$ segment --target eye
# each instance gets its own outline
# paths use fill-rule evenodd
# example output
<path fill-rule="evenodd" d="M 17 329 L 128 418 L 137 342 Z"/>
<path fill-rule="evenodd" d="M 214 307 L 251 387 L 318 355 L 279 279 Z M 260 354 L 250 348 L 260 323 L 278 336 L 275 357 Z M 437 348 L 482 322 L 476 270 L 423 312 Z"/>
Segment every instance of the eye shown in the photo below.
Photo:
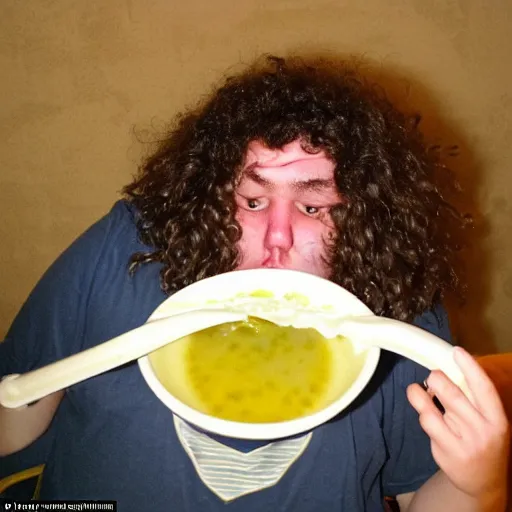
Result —
<path fill-rule="evenodd" d="M 318 217 L 324 213 L 325 207 L 306 205 L 301 203 L 297 203 L 297 207 L 301 213 L 302 212 L 306 216 L 315 218 Z"/>
<path fill-rule="evenodd" d="M 237 197 L 237 202 L 239 207 L 249 211 L 253 211 L 256 212 L 264 209 L 268 205 L 268 201 L 264 198 L 257 198 L 245 197 L 238 194 Z"/>
<path fill-rule="evenodd" d="M 313 215 L 311 216 L 318 214 L 320 210 L 318 207 L 310 206 L 304 206 L 304 211 L 309 215 Z"/>

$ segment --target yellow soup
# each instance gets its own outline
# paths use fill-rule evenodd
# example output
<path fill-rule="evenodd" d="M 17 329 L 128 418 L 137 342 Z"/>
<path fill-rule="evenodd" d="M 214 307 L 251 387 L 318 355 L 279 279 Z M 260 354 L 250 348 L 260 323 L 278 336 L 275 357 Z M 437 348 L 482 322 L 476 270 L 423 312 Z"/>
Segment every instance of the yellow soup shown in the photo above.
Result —
<path fill-rule="evenodd" d="M 150 356 L 151 363 L 160 382 L 175 396 L 189 405 L 207 414 L 229 420 L 245 422 L 274 422 L 294 419 L 314 412 L 324 407 L 331 398 L 336 398 L 352 383 L 360 368 L 362 359 L 354 355 L 352 344 L 340 337 L 329 341 L 313 329 L 300 329 L 279 326 L 259 319 L 251 319 L 247 321 L 220 325 L 201 331 L 163 347 Z M 334 361 L 343 361 L 345 374 L 336 379 L 337 397 L 330 397 L 335 367 Z"/>

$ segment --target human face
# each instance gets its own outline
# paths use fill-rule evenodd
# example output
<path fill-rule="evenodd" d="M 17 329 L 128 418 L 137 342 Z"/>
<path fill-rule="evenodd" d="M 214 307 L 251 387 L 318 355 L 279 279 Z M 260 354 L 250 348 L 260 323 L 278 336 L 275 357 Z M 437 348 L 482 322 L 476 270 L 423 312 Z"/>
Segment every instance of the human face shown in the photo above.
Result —
<path fill-rule="evenodd" d="M 278 150 L 270 150 L 256 140 L 249 145 L 240 181 L 235 191 L 237 206 L 237 219 L 242 228 L 242 236 L 239 246 L 241 257 L 238 269 L 269 268 L 292 269 L 311 273 L 323 277 L 330 276 L 329 264 L 326 260 L 326 243 L 333 235 L 333 224 L 329 210 L 342 201 L 334 181 L 334 163 L 322 152 L 312 154 L 305 152 L 297 140 Z"/>

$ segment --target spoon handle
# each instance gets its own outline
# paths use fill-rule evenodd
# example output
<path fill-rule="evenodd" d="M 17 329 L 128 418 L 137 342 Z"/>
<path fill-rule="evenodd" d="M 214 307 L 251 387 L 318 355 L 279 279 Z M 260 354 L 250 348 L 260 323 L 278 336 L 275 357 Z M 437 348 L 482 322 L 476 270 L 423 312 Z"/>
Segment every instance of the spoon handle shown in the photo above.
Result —
<path fill-rule="evenodd" d="M 463 374 L 453 357 L 453 346 L 436 336 L 418 327 L 395 320 L 376 316 L 361 316 L 342 320 L 339 325 L 339 333 L 348 338 L 360 341 L 366 345 L 375 346 L 401 355 L 431 370 L 438 369 L 444 372 L 465 394 L 469 399 L 473 400 Z"/>
<path fill-rule="evenodd" d="M 21 375 L 9 375 L 0 382 L 0 404 L 7 408 L 14 408 L 23 406 L 40 399 L 52 393 L 135 360 L 169 343 L 195 332 L 212 326 L 246 319 L 246 314 L 217 310 L 198 310 L 175 315 L 146 323 L 140 327 L 127 332 L 101 344 L 40 368 Z"/>

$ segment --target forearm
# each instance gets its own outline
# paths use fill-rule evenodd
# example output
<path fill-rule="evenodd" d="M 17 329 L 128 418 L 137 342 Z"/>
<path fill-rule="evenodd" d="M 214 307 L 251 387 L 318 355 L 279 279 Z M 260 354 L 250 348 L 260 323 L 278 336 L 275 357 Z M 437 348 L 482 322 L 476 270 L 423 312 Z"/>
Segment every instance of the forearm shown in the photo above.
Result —
<path fill-rule="evenodd" d="M 484 496 L 476 497 L 469 496 L 458 489 L 453 485 L 441 470 L 431 478 L 416 492 L 407 512 L 452 512 L 456 510 L 458 512 L 504 512 L 506 509 L 507 497 L 506 484 L 505 479 L 502 487 L 494 489 L 495 491 Z"/>
<path fill-rule="evenodd" d="M 65 392 L 59 391 L 42 399 L 32 406 L 16 409 L 8 409 L 0 406 L 0 456 L 5 456 L 18 451 L 29 445 L 42 435 L 47 429 Z"/>

